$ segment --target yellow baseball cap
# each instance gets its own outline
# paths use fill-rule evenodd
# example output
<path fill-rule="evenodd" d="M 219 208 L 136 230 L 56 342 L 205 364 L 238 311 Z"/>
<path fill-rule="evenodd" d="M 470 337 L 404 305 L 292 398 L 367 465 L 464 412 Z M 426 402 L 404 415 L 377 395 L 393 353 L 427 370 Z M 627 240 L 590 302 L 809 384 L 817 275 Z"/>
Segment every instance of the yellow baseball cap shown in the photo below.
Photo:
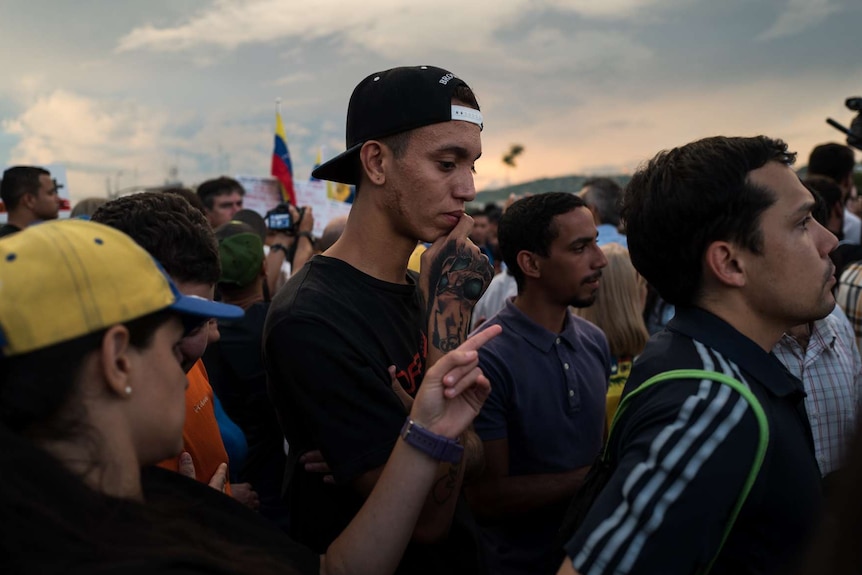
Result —
<path fill-rule="evenodd" d="M 181 315 L 205 318 L 234 319 L 244 315 L 241 308 L 196 297 L 182 295 L 155 259 L 129 237 L 116 229 L 94 222 L 79 220 L 65 220 L 39 224 L 0 240 L 0 352 L 7 357 L 27 353 L 82 336 L 165 309 L 171 309 Z"/>

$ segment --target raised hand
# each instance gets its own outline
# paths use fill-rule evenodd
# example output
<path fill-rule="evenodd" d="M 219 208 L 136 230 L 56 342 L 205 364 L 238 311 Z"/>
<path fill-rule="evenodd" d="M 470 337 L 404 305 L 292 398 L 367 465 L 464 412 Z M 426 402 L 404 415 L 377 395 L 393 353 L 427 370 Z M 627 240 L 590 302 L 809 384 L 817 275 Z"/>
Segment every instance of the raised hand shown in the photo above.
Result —
<path fill-rule="evenodd" d="M 474 305 L 486 290 L 493 276 L 493 269 L 487 258 L 468 237 L 473 228 L 473 219 L 465 213 L 449 234 L 436 240 L 421 257 L 420 288 L 425 298 L 429 341 L 428 359 L 430 365 L 443 353 L 453 350 L 465 341 L 470 329 L 470 322 Z"/>
<path fill-rule="evenodd" d="M 490 393 L 490 383 L 478 367 L 478 349 L 483 345 L 501 333 L 502 329 L 498 324 L 478 333 L 463 343 L 456 349 L 446 354 L 427 371 L 411 409 L 411 419 L 433 432 L 453 439 L 458 437 L 472 422 Z"/>
<path fill-rule="evenodd" d="M 209 486 L 221 492 L 225 492 L 225 488 L 227 481 L 227 463 L 220 463 L 215 472 L 208 482 Z M 183 475 L 192 479 L 197 479 L 194 463 L 190 453 L 183 451 L 179 457 L 178 462 L 178 472 Z"/>

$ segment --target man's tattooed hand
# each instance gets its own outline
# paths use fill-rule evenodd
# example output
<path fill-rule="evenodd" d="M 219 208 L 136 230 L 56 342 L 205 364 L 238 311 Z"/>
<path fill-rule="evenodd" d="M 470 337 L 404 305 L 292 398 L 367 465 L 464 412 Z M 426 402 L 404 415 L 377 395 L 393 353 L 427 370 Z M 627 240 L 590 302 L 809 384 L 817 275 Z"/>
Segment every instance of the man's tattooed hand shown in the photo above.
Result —
<path fill-rule="evenodd" d="M 420 278 L 420 284 L 424 293 L 427 306 L 429 353 L 434 350 L 445 353 L 458 347 L 466 338 L 469 331 L 473 307 L 485 291 L 493 275 L 493 269 L 485 255 L 466 236 L 472 229 L 472 218 L 465 215 L 449 235 L 435 242 L 423 256 Z"/>

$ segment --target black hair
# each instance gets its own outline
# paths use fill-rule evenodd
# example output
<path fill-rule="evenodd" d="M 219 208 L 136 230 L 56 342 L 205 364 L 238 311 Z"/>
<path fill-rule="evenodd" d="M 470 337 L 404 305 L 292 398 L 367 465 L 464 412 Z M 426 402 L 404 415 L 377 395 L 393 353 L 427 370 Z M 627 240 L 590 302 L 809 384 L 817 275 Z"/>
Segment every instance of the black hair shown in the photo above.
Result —
<path fill-rule="evenodd" d="M 620 225 L 620 207 L 623 193 L 622 188 L 615 180 L 605 177 L 596 177 L 588 179 L 584 182 L 582 188 L 586 191 L 581 195 L 587 204 L 595 207 L 602 224 L 607 224 L 617 227 Z"/>
<path fill-rule="evenodd" d="M 106 495 L 88 486 L 81 477 L 40 446 L 41 441 L 74 439 L 92 445 L 93 460 L 85 463 L 93 467 L 100 465 L 95 456 L 99 440 L 85 422 L 86 415 L 75 399 L 85 361 L 100 348 L 107 329 L 100 331 L 22 355 L 0 359 L 0 468 L 8 471 L 0 475 L 0 572 L 31 573 L 99 572 L 139 572 L 138 565 L 191 565 L 213 573 L 294 573 L 290 567 L 269 554 L 263 554 L 250 543 L 227 542 L 219 535 L 231 526 L 215 525 L 198 518 L 202 503 L 196 499 L 184 500 L 186 492 L 166 498 L 159 483 L 151 499 L 144 483 L 147 504 Z M 175 314 L 167 309 L 125 323 L 130 333 L 130 345 L 140 349 L 149 348 L 158 329 Z M 197 487 L 195 481 L 178 477 L 170 483 L 187 481 Z M 201 484 L 198 490 L 211 488 Z"/>
<path fill-rule="evenodd" d="M 625 191 L 622 216 L 626 224 L 629 249 L 634 266 L 668 303 L 679 306 L 694 305 L 702 293 L 702 261 L 706 248 L 714 241 L 731 241 L 754 253 L 761 253 L 763 241 L 759 216 L 777 200 L 771 190 L 752 184 L 749 179 L 750 172 L 774 161 L 790 167 L 795 158 L 783 141 L 765 137 L 733 138 L 719 136 L 704 139 L 660 153 L 634 174 Z"/>
<path fill-rule="evenodd" d="M 188 201 L 190 205 L 205 215 L 205 207 L 199 195 L 190 189 L 181 187 L 170 187 L 161 190 L 162 193 L 178 195 L 178 196 L 182 197 Z"/>
<path fill-rule="evenodd" d="M 212 285 L 217 282 L 221 274 L 218 245 L 214 233 L 205 216 L 180 195 L 155 192 L 145 192 L 115 199 L 100 207 L 92 216 L 92 221 L 113 227 L 125 233 L 154 257 L 175 281 L 190 282 Z"/>
<path fill-rule="evenodd" d="M 40 167 L 26 166 L 15 166 L 4 171 L 2 181 L 0 181 L 0 198 L 3 202 L 7 211 L 15 209 L 22 199 L 26 194 L 35 195 L 38 193 L 40 186 L 40 175 L 50 175 L 50 172 Z"/>
<path fill-rule="evenodd" d="M 77 385 L 80 372 L 86 358 L 101 347 L 107 329 L 103 329 L 74 339 L 20 355 L 0 359 L 0 424 L 15 432 L 42 439 L 62 439 L 80 429 L 80 414 L 73 408 L 69 409 L 70 400 Z M 129 340 L 132 347 L 144 349 L 149 347 L 158 328 L 172 316 L 171 312 L 160 311 L 125 323 L 130 335 Z"/>
<path fill-rule="evenodd" d="M 244 197 L 245 191 L 241 184 L 237 180 L 222 175 L 221 177 L 205 181 L 198 186 L 196 193 L 207 210 L 213 210 L 215 198 L 220 195 L 229 194 L 235 192 L 239 192 Z"/>
<path fill-rule="evenodd" d="M 818 222 L 825 227 L 828 216 L 837 204 L 843 208 L 843 192 L 837 183 L 831 178 L 824 176 L 811 176 L 802 181 L 806 187 L 815 197 L 817 203 L 813 215 Z"/>
<path fill-rule="evenodd" d="M 519 293 L 524 289 L 525 277 L 517 261 L 517 254 L 523 250 L 547 257 L 551 243 L 558 237 L 558 229 L 552 220 L 558 215 L 565 214 L 577 208 L 586 207 L 584 200 L 577 195 L 560 192 L 551 192 L 523 198 L 513 203 L 503 214 L 498 227 L 498 240 L 503 259 L 511 275 L 515 278 Z"/>
<path fill-rule="evenodd" d="M 836 143 L 827 143 L 816 146 L 812 151 L 809 157 L 808 170 L 808 175 L 819 175 L 828 177 L 837 182 L 844 180 L 848 175 L 852 173 L 855 161 L 853 150 L 848 146 Z"/>

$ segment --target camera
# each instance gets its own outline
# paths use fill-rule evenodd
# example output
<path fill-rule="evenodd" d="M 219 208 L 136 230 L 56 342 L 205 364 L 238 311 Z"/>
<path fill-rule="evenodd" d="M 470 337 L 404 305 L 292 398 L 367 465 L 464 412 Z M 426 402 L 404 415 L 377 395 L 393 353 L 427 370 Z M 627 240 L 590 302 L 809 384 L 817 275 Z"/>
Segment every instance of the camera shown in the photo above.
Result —
<path fill-rule="evenodd" d="M 845 106 L 852 111 L 858 112 L 857 116 L 852 121 L 849 129 L 837 122 L 831 118 L 826 119 L 827 123 L 847 135 L 847 144 L 856 148 L 862 150 L 862 97 L 850 97 L 845 100 Z"/>
<path fill-rule="evenodd" d="M 267 228 L 272 231 L 277 231 L 291 234 L 295 234 L 304 214 L 304 208 L 296 208 L 298 213 L 298 218 L 294 221 L 289 209 L 290 204 L 286 202 L 282 202 L 274 208 L 266 213 L 265 220 Z"/>

